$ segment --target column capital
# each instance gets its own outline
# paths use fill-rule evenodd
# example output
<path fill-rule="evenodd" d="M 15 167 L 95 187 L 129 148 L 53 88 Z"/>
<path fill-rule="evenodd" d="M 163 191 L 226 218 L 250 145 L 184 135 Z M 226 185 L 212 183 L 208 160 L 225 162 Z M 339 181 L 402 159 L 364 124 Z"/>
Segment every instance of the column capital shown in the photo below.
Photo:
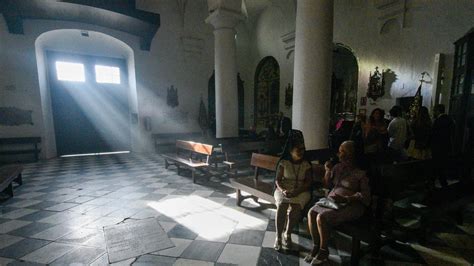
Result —
<path fill-rule="evenodd" d="M 205 22 L 214 26 L 214 29 L 221 29 L 225 28 L 230 29 L 234 29 L 237 24 L 245 19 L 245 17 L 240 13 L 221 8 L 219 8 L 215 10 L 206 18 Z"/>

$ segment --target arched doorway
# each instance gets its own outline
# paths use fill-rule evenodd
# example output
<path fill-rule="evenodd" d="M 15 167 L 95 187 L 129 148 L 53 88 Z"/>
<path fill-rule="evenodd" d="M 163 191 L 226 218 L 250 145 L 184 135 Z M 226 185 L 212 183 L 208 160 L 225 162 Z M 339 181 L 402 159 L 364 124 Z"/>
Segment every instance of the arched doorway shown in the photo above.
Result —
<path fill-rule="evenodd" d="M 132 135 L 136 128 L 131 126 L 134 114 L 138 114 L 133 50 L 125 43 L 109 35 L 100 32 L 88 31 L 87 37 L 81 34 L 81 29 L 62 29 L 45 32 L 36 39 L 35 46 L 43 116 L 44 128 L 42 136 L 45 140 L 46 156 L 48 158 L 58 155 L 70 154 L 103 152 L 125 150 L 131 150 L 132 142 Z"/>
<path fill-rule="evenodd" d="M 335 44 L 333 51 L 333 73 L 332 82 L 331 99 L 330 110 L 332 115 L 347 113 L 355 114 L 357 106 L 358 69 L 358 65 L 357 60 L 352 51 L 347 47 L 341 44 Z"/>
<path fill-rule="evenodd" d="M 216 133 L 216 125 L 215 102 L 215 71 L 213 71 L 212 75 L 209 79 L 208 84 L 208 105 L 209 125 L 209 129 L 214 137 Z M 239 128 L 243 128 L 244 126 L 244 82 L 241 78 L 239 72 L 237 75 L 238 103 L 238 120 Z"/>
<path fill-rule="evenodd" d="M 267 56 L 260 61 L 256 69 L 255 75 L 254 106 L 254 110 L 255 126 L 259 129 L 265 128 L 267 124 L 272 121 L 273 116 L 277 115 L 279 111 L 280 76 L 280 72 L 279 65 L 275 58 L 271 56 Z"/>

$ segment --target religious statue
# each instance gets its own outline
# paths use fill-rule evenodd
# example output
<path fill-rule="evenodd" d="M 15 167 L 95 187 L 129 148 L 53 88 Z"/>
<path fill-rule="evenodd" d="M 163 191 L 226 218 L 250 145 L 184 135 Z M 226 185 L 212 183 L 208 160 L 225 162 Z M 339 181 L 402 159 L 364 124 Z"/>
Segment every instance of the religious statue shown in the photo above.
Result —
<path fill-rule="evenodd" d="M 370 71 L 369 76 L 369 82 L 368 87 L 367 96 L 375 101 L 378 98 L 383 96 L 384 94 L 384 89 L 385 83 L 384 78 L 384 74 L 383 69 L 381 74 L 379 71 L 377 66 L 373 75 Z"/>
<path fill-rule="evenodd" d="M 171 87 L 167 89 L 167 105 L 173 108 L 179 105 L 178 95 L 178 91 L 176 87 L 176 90 L 172 84 Z"/>
<path fill-rule="evenodd" d="M 289 82 L 288 85 L 285 90 L 285 105 L 288 109 L 289 108 L 292 106 L 293 94 L 293 88 L 291 84 Z"/>
<path fill-rule="evenodd" d="M 199 109 L 198 122 L 198 123 L 202 131 L 204 137 L 206 134 L 209 124 L 208 117 L 205 105 L 202 98 L 202 94 L 201 96 Z"/>
<path fill-rule="evenodd" d="M 415 120 L 418 115 L 420 108 L 422 105 L 422 94 L 421 96 L 422 84 L 427 81 L 424 80 L 424 76 L 429 74 L 426 72 L 421 73 L 422 77 L 421 76 L 420 84 L 416 92 L 412 102 L 409 108 L 409 120 L 411 121 Z"/>

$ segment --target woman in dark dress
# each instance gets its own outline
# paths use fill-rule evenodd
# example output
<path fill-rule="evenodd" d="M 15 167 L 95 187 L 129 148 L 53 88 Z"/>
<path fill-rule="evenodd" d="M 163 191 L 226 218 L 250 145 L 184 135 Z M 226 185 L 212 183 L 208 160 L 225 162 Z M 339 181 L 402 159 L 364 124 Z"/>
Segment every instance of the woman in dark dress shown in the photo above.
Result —
<path fill-rule="evenodd" d="M 408 156 L 415 159 L 422 160 L 427 159 L 431 159 L 431 143 L 432 125 L 430 116 L 428 108 L 421 106 L 418 115 L 410 125 L 413 138 L 410 142 L 408 150 Z"/>
<path fill-rule="evenodd" d="M 385 152 L 385 148 L 387 143 L 388 137 L 387 125 L 384 119 L 385 112 L 379 108 L 375 108 L 372 112 L 369 118 L 369 122 L 365 125 L 364 140 L 364 151 L 369 160 L 375 161 Z"/>

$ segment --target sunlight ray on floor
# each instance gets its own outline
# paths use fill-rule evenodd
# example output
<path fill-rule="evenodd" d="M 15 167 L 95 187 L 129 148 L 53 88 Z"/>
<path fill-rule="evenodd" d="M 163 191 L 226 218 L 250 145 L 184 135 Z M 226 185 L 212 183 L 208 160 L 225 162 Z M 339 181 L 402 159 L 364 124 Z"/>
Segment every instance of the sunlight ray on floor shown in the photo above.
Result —
<path fill-rule="evenodd" d="M 195 195 L 185 196 L 167 199 L 159 202 L 150 202 L 148 205 L 157 211 L 165 215 L 198 234 L 200 238 L 211 241 L 216 241 L 221 242 L 227 240 L 232 232 L 239 224 L 243 225 L 247 228 L 261 228 L 267 226 L 268 219 L 254 217 L 232 208 L 216 203 L 211 200 Z"/>

